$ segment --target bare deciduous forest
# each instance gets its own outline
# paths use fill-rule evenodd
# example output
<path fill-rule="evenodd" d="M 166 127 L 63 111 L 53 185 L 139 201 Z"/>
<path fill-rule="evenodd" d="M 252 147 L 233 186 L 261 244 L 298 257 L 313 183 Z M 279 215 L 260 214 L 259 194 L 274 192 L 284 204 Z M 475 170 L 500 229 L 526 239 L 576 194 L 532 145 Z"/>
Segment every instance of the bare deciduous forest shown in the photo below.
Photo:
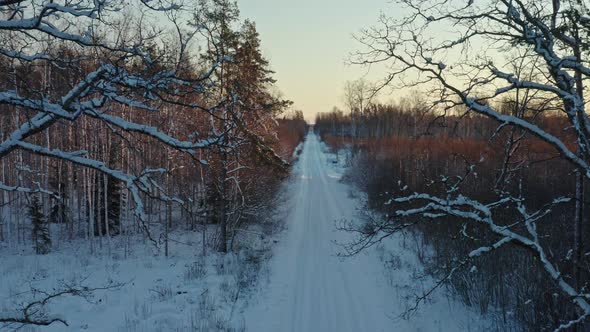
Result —
<path fill-rule="evenodd" d="M 587 330 L 588 228 L 586 128 L 588 121 L 584 96 L 587 73 L 587 4 L 581 1 L 554 1 L 550 2 L 504 1 L 489 3 L 442 1 L 403 1 L 411 13 L 401 21 L 383 15 L 378 26 L 364 31 L 357 37 L 363 47 L 350 61 L 364 66 L 387 61 L 392 71 L 385 79 L 372 85 L 360 80 L 348 84 L 344 95 L 349 109 L 318 114 L 315 129 L 334 149 L 349 147 L 347 159 L 351 167 L 347 177 L 367 194 L 367 206 L 381 214 L 362 227 L 342 227 L 360 234 L 357 239 L 346 248 L 354 254 L 398 232 L 410 232 L 416 240 L 415 249 L 427 267 L 427 273 L 439 280 L 433 288 L 447 286 L 466 304 L 482 312 L 497 311 L 499 329 L 536 331 L 545 330 Z M 413 87 L 414 92 L 397 103 L 383 104 L 372 100 L 381 90 L 400 85 Z M 429 33 L 446 24 L 456 26 L 457 30 L 437 39 Z M 417 304 L 426 300 L 429 290 L 416 299 Z M 510 320 L 516 320 L 518 327 L 511 326 Z"/>

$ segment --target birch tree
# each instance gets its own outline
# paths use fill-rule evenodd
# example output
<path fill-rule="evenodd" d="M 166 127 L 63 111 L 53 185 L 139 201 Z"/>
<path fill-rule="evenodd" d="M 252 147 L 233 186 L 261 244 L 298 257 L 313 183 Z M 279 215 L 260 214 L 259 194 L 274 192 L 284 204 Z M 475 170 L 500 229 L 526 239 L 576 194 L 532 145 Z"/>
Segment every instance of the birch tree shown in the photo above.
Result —
<path fill-rule="evenodd" d="M 270 98 L 264 85 L 267 75 L 250 77 L 267 65 L 261 58 L 246 62 L 247 57 L 260 55 L 253 24 L 246 28 L 252 48 L 243 48 L 243 40 L 230 24 L 238 12 L 225 12 L 227 1 L 216 1 L 219 6 L 210 11 L 205 3 L 201 8 L 165 0 L 112 1 L 108 0 L 49 1 L 43 0 L 0 0 L 0 67 L 8 78 L 0 82 L 0 161 L 4 167 L 12 160 L 18 160 L 18 178 L 3 177 L 0 187 L 3 191 L 28 195 L 48 195 L 59 201 L 64 199 L 64 187 L 76 180 L 63 179 L 61 169 L 75 166 L 82 178 L 80 196 L 84 196 L 88 215 L 88 236 L 117 234 L 120 230 L 118 222 L 123 194 L 148 238 L 157 244 L 147 224 L 152 209 L 154 198 L 166 202 L 166 245 L 172 216 L 171 203 L 187 203 L 174 196 L 170 173 L 186 171 L 173 162 L 184 157 L 198 167 L 210 169 L 219 164 L 222 171 L 219 184 L 223 202 L 221 213 L 223 222 L 221 251 L 227 251 L 227 222 L 241 193 L 239 173 L 244 171 L 242 156 L 246 150 L 269 163 L 284 170 L 288 164 L 274 153 L 261 130 L 278 108 Z M 37 325 L 65 323 L 64 319 L 38 316 L 29 309 L 44 305 L 47 300 L 35 301 L 16 316 L 0 316 L 0 322 Z M 69 125 L 79 130 L 81 143 L 70 137 L 65 144 L 54 144 Z M 186 16 L 196 10 L 198 15 L 213 14 L 191 26 Z M 204 57 L 193 48 L 204 45 L 211 51 Z M 254 64 L 262 65 L 249 72 L 246 65 Z M 57 203 L 57 220 L 62 215 L 61 204 Z M 27 164 L 33 162 L 44 167 L 37 169 Z M 184 130 L 175 130 L 174 125 L 185 125 Z M 236 53 L 241 50 L 249 54 L 242 56 Z M 272 110 L 263 116 L 261 110 Z M 48 300 L 60 295 L 54 295 L 48 294 Z M 48 173 L 55 177 L 48 181 Z M 130 154 L 141 155 L 131 159 Z"/>
<path fill-rule="evenodd" d="M 180 62 L 183 58 L 182 53 L 175 59 L 179 64 L 164 64 L 154 57 L 154 48 L 165 43 L 161 36 L 164 30 L 148 20 L 150 14 L 156 16 L 180 10 L 180 6 L 172 2 L 160 1 L 138 1 L 127 4 L 114 1 L 1 1 L 0 6 L 0 37 L 4 41 L 0 47 L 0 58 L 9 63 L 56 67 L 74 74 L 75 80 L 51 94 L 31 84 L 33 77 L 14 76 L 15 85 L 4 87 L 0 93 L 2 112 L 11 114 L 15 122 L 7 131 L 0 145 L 0 159 L 20 151 L 36 156 L 57 160 L 101 173 L 125 186 L 135 205 L 135 213 L 139 221 L 146 221 L 142 197 L 158 197 L 165 200 L 175 200 L 162 191 L 154 176 L 167 172 L 165 168 L 145 168 L 131 173 L 111 165 L 108 160 L 84 150 L 59 150 L 34 139 L 60 122 L 78 123 L 84 118 L 103 123 L 115 133 L 126 133 L 152 140 L 170 148 L 192 156 L 202 149 L 207 149 L 219 142 L 221 135 L 208 132 L 190 134 L 190 139 L 178 137 L 155 126 L 141 122 L 141 113 L 158 112 L 168 104 L 211 115 L 212 109 L 199 104 L 199 97 L 209 90 L 213 83 L 212 71 L 224 61 L 220 58 L 198 72 L 183 71 Z M 0 189 L 28 193 L 45 193 L 60 197 L 41 183 L 30 185 L 23 183 L 0 183 Z M 122 25 L 122 15 L 133 10 L 141 12 L 141 16 Z M 47 43 L 64 45 L 77 52 L 48 51 Z M 125 109 L 127 113 L 121 115 L 114 113 L 112 109 Z M 147 226 L 143 223 L 146 234 L 151 237 Z"/>

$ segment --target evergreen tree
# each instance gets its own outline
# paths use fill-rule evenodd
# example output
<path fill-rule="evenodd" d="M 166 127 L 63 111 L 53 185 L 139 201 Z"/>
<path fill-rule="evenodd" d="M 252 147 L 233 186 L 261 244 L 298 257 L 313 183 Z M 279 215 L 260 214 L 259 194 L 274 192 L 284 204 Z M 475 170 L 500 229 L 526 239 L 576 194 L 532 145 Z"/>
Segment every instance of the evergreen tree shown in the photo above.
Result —
<path fill-rule="evenodd" d="M 33 227 L 32 238 L 33 236 L 34 247 L 37 254 L 46 254 L 50 252 L 51 246 L 51 241 L 49 233 L 49 229 L 46 222 L 46 218 L 43 212 L 41 204 L 37 195 L 32 195 L 31 200 L 29 205 L 29 209 L 28 213 L 32 223 Z"/>
<path fill-rule="evenodd" d="M 50 163 L 50 170 L 48 182 L 49 188 L 54 192 L 58 194 L 59 198 L 52 197 L 50 201 L 50 207 L 48 217 L 48 223 L 61 223 L 65 224 L 69 222 L 68 217 L 67 205 L 68 193 L 66 189 L 66 180 L 68 176 L 66 167 L 64 167 L 63 163 L 59 161 L 54 161 Z"/>

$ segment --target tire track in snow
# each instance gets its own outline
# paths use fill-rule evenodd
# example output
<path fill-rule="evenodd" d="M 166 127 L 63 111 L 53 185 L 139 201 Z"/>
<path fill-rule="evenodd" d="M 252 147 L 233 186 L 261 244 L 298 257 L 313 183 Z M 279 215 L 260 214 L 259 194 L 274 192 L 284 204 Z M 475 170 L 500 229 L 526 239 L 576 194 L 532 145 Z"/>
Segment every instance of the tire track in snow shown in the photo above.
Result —
<path fill-rule="evenodd" d="M 347 187 L 330 174 L 329 166 L 317 137 L 311 132 L 307 137 L 295 175 L 298 180 L 293 191 L 293 197 L 296 201 L 287 221 L 288 230 L 287 237 L 283 244 L 278 246 L 271 265 L 271 280 L 268 290 L 263 293 L 258 305 L 248 309 L 245 314 L 248 330 L 257 332 L 272 331 L 344 332 L 363 331 L 390 331 L 393 323 L 387 316 L 389 290 L 380 289 L 376 280 L 381 268 L 376 258 L 363 255 L 343 260 L 335 255 L 340 248 L 332 242 L 346 240 L 350 236 L 336 230 L 335 220 L 355 218 L 357 202 L 347 196 Z"/>

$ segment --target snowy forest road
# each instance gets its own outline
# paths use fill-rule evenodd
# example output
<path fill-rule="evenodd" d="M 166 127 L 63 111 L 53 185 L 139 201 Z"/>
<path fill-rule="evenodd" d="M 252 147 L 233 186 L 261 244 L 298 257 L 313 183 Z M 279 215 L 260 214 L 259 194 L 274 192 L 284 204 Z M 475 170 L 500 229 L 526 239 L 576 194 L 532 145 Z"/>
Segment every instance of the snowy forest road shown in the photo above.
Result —
<path fill-rule="evenodd" d="M 337 230 L 337 221 L 345 219 L 350 220 L 356 217 L 358 202 L 349 196 L 349 186 L 339 181 L 340 175 L 323 151 L 318 137 L 310 132 L 306 139 L 300 159 L 293 170 L 297 180 L 291 187 L 290 197 L 294 200 L 287 222 L 288 230 L 284 240 L 278 245 L 271 263 L 270 285 L 255 305 L 245 311 L 246 326 L 249 331 L 324 331 L 391 331 L 393 323 L 391 317 L 391 293 L 388 286 L 378 281 L 382 271 L 377 257 L 363 253 L 350 258 L 339 258 L 336 254 L 344 249 L 337 244 L 351 239 L 351 234 Z"/>

